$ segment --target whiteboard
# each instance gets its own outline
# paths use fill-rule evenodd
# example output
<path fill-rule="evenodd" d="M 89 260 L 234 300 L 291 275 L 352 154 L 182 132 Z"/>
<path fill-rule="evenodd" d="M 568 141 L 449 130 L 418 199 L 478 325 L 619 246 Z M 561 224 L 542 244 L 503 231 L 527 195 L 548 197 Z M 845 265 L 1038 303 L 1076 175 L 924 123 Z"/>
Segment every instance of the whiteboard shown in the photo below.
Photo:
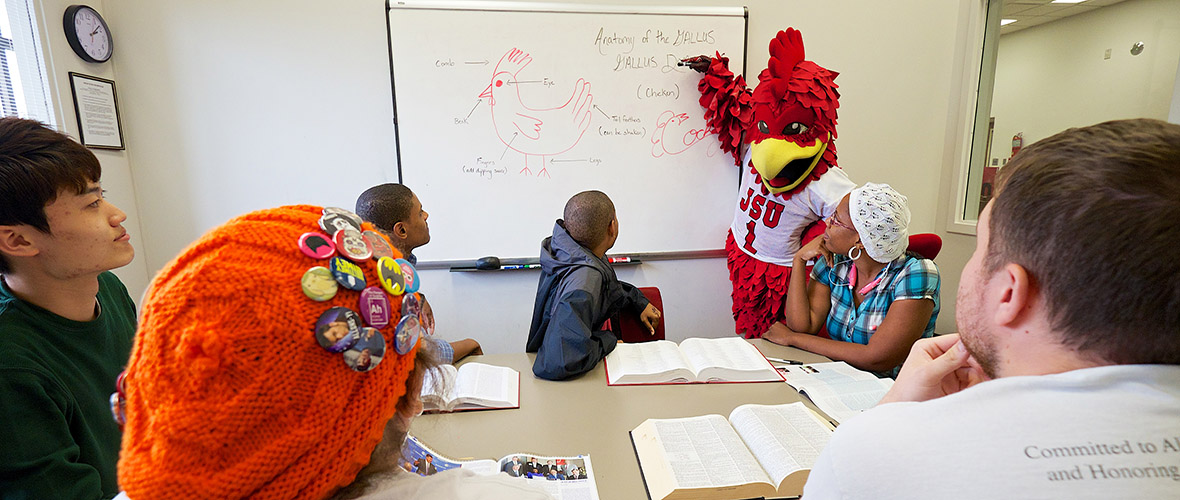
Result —
<path fill-rule="evenodd" d="M 701 74 L 675 64 L 682 58 L 719 52 L 729 57 L 732 71 L 744 75 L 746 19 L 745 8 L 598 6 L 532 3 L 391 1 L 388 26 L 400 179 L 418 194 L 430 216 L 431 243 L 415 251 L 423 261 L 461 260 L 493 255 L 503 258 L 535 257 L 572 194 L 593 188 L 605 192 L 614 201 L 621 233 L 611 254 L 714 250 L 724 247 L 740 173 L 713 135 L 707 135 L 697 87 Z"/>

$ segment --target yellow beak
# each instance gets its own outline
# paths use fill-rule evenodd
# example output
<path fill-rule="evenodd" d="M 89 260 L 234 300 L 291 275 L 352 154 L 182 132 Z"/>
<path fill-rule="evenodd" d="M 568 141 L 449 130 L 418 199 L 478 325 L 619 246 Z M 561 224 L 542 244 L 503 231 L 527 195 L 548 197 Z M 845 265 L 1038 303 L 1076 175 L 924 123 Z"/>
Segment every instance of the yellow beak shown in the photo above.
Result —
<path fill-rule="evenodd" d="M 815 139 L 814 144 L 807 146 L 801 146 L 789 141 L 778 139 L 765 139 L 751 146 L 751 161 L 761 177 L 764 185 L 771 193 L 780 193 L 793 189 L 809 176 L 822 157 L 830 138 L 830 132 L 826 140 Z"/>

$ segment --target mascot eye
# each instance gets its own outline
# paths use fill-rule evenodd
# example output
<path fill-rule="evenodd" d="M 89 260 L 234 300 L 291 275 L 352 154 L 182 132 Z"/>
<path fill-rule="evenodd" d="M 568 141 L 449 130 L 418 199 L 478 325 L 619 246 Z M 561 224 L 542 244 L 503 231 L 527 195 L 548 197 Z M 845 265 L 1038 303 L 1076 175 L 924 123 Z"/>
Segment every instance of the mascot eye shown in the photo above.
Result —
<path fill-rule="evenodd" d="M 785 127 L 783 131 L 783 135 L 795 135 L 804 133 L 809 130 L 807 126 L 799 122 L 792 122 Z"/>
<path fill-rule="evenodd" d="M 760 133 L 764 134 L 768 134 L 769 130 L 768 126 L 765 121 L 758 121 L 757 123 L 757 127 Z"/>

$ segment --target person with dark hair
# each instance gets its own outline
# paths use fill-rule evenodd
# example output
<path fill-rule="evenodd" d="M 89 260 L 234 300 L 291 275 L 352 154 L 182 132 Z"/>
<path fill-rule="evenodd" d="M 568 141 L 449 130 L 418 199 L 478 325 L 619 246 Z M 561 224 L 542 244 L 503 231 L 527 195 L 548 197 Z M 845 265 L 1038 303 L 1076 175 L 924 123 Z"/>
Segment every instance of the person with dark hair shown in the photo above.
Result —
<path fill-rule="evenodd" d="M 356 213 L 365 221 L 374 225 L 410 263 L 417 266 L 417 257 L 411 252 L 415 249 L 430 242 L 428 221 L 429 213 L 425 211 L 418 197 L 405 185 L 393 183 L 386 183 L 369 188 L 360 195 L 356 203 Z M 483 354 L 482 348 L 476 340 L 469 338 L 453 342 L 448 342 L 431 336 L 427 339 L 434 343 L 439 356 L 443 363 L 450 364 L 467 356 Z M 422 300 L 421 320 L 427 331 L 434 332 L 435 320 L 430 303 L 426 300 L 425 295 L 420 293 Z"/>
<path fill-rule="evenodd" d="M 877 407 L 841 425 L 815 463 L 803 492 L 807 500 L 933 498 L 1177 498 L 1180 494 L 1180 315 L 1180 137 L 1180 125 L 1137 118 L 1066 130 L 1022 149 L 998 174 L 996 194 L 980 214 L 975 252 L 962 271 L 956 312 L 960 333 L 917 341 L 891 390 Z"/>
<path fill-rule="evenodd" d="M 122 433 L 112 414 L 110 398 L 116 387 L 116 379 L 129 358 L 136 326 L 135 305 L 121 281 L 109 271 L 129 264 L 135 255 L 123 224 L 127 216 L 104 198 L 100 184 L 101 168 L 97 158 L 86 148 L 66 136 L 30 119 L 0 118 L 0 413 L 6 417 L 0 436 L 0 498 L 110 498 L 118 492 L 116 469 Z"/>
<path fill-rule="evenodd" d="M 614 333 L 601 327 L 609 318 L 624 308 L 637 314 L 653 333 L 660 319 L 660 314 L 636 287 L 618 280 L 613 269 L 604 259 L 606 251 L 614 245 L 619 233 L 619 225 L 613 204 L 607 195 L 599 191 L 585 191 L 575 195 L 566 203 L 563 218 L 556 221 L 551 236 L 542 240 L 540 258 L 542 270 L 538 286 L 531 325 L 526 345 L 526 352 L 537 352 L 532 371 L 538 377 L 550 380 L 563 380 L 589 371 L 614 348 L 618 341 Z"/>

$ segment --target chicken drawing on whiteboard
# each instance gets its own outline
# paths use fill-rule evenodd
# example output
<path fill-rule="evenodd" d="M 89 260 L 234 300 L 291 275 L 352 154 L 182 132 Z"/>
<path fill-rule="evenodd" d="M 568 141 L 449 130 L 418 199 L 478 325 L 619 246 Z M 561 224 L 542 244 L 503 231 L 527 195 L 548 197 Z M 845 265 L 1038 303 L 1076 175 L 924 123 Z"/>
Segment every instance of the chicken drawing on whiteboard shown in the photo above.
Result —
<path fill-rule="evenodd" d="M 525 103 L 523 97 L 529 93 L 526 86 L 519 83 L 518 73 L 533 60 L 530 55 L 514 47 L 500 59 L 493 73 L 491 81 L 479 97 L 488 99 L 495 131 L 500 140 L 509 148 L 525 155 L 525 165 L 521 173 L 531 174 L 530 165 L 541 167 L 536 175 L 549 177 L 544 161 L 546 156 L 553 156 L 566 152 L 575 146 L 590 125 L 592 97 L 590 93 L 590 83 L 581 78 L 575 83 L 572 94 L 563 104 L 548 108 L 534 108 Z"/>
<path fill-rule="evenodd" d="M 693 128 L 696 123 L 688 114 L 666 110 L 656 119 L 656 126 L 651 135 L 650 140 L 652 144 L 652 155 L 655 159 L 666 155 L 677 155 L 684 152 L 699 142 L 708 138 L 710 134 L 708 130 L 703 127 Z M 711 148 L 704 153 L 711 158 L 715 153 Z"/>

